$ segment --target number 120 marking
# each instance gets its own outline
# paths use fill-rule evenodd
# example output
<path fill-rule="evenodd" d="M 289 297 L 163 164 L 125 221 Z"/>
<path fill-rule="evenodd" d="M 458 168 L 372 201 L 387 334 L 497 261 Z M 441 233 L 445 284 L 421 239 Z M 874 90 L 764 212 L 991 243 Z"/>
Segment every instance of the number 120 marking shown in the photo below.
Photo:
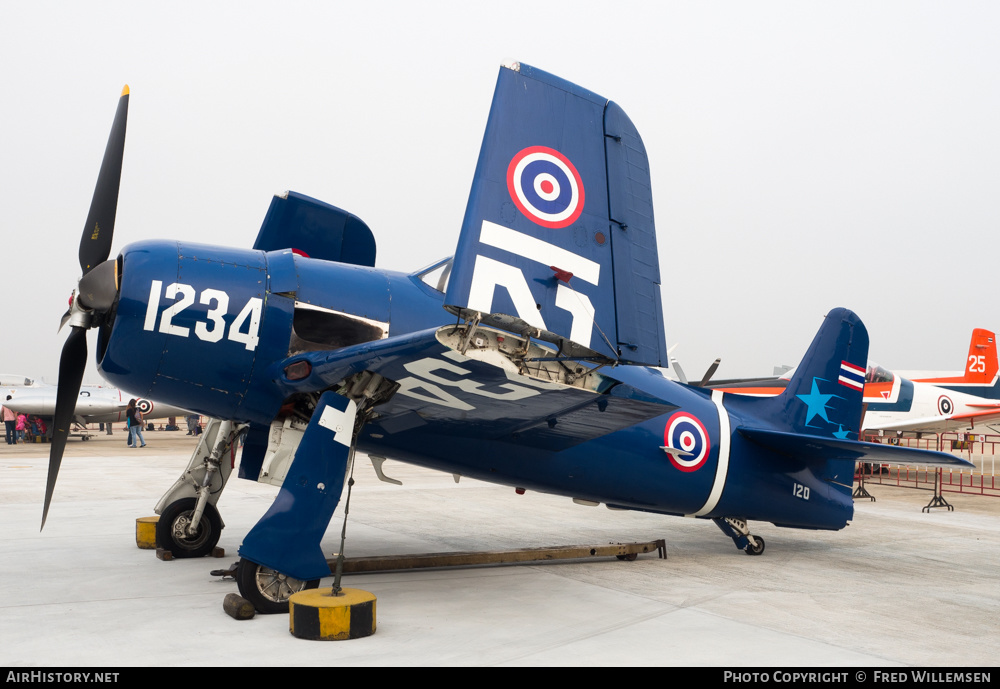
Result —
<path fill-rule="evenodd" d="M 163 291 L 162 280 L 152 280 L 143 329 L 150 332 L 155 329 L 161 290 L 167 299 L 178 300 L 163 310 L 160 320 L 159 332 L 189 338 L 190 328 L 173 324 L 175 317 L 195 302 L 196 288 L 182 283 L 172 283 Z M 226 292 L 210 288 L 202 291 L 199 300 L 199 304 L 208 305 L 214 302 L 215 306 L 207 311 L 208 322 L 196 322 L 194 327 L 195 335 L 203 341 L 218 342 L 223 339 L 226 328 L 224 317 L 228 312 L 229 296 Z M 252 351 L 257 347 L 262 307 L 262 299 L 251 298 L 229 326 L 228 340 L 244 344 L 246 349 Z"/>

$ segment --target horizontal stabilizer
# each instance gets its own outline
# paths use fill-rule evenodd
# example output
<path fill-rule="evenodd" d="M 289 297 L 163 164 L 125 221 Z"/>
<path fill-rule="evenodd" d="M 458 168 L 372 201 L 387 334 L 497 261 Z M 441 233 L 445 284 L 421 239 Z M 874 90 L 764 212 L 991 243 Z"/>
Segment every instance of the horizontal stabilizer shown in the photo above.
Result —
<path fill-rule="evenodd" d="M 373 234 L 366 224 L 355 216 L 341 209 L 304 195 L 289 191 L 273 197 L 253 248 L 264 251 L 291 249 L 310 258 L 374 267 L 376 246 Z"/>
<path fill-rule="evenodd" d="M 919 466 L 947 467 L 963 469 L 973 468 L 973 463 L 962 457 L 946 453 L 882 444 L 823 437 L 755 428 L 739 427 L 736 431 L 755 443 L 773 451 L 804 462 L 824 462 L 830 460 L 849 460 L 872 463 Z"/>

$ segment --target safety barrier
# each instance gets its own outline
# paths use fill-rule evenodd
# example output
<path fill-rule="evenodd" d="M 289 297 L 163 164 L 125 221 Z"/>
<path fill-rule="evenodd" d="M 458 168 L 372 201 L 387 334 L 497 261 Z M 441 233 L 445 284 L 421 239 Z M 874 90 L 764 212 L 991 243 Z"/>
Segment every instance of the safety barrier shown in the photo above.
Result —
<path fill-rule="evenodd" d="M 868 442 L 878 442 L 922 449 L 943 451 L 965 457 L 974 463 L 974 468 L 966 470 L 912 466 L 858 464 L 856 480 L 862 479 L 867 483 L 910 487 L 927 490 L 935 490 L 935 480 L 940 480 L 939 491 L 1000 497 L 1000 456 L 1000 435 L 973 433 L 962 433 L 920 434 L 909 432 L 899 432 L 880 436 L 875 433 L 865 433 L 862 439 Z"/>

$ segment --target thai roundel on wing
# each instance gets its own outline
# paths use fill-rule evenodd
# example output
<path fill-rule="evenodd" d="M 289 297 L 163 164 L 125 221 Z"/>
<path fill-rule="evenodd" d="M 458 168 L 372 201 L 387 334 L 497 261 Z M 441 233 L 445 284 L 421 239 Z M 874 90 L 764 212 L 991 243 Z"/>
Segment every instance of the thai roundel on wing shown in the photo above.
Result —
<path fill-rule="evenodd" d="M 556 150 L 541 146 L 533 146 L 520 150 L 509 163 L 507 174 L 507 186 L 512 199 L 521 212 L 538 225 L 549 228 L 561 228 L 569 226 L 578 219 L 584 208 L 585 198 L 584 186 L 578 171 L 568 158 Z"/>
<path fill-rule="evenodd" d="M 681 471 L 692 472 L 700 468 L 708 457 L 710 449 L 710 442 L 708 433 L 703 424 L 695 417 L 687 413 L 679 412 L 672 415 L 665 426 L 665 446 L 688 453 L 680 457 L 672 453 L 668 453 L 671 462 Z"/>

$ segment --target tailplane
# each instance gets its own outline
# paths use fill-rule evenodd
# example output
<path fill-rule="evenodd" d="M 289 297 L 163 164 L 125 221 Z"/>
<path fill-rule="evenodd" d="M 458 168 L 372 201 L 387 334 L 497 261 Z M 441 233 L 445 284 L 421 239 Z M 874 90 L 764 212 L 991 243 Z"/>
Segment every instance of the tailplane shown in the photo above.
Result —
<path fill-rule="evenodd" d="M 855 461 L 969 468 L 972 462 L 951 454 L 859 441 L 869 340 L 867 330 L 857 315 L 847 309 L 837 308 L 829 312 L 800 364 L 782 394 L 772 397 L 751 397 L 737 394 L 725 396 L 725 407 L 741 419 L 735 430 L 744 437 L 785 457 L 813 467 L 816 472 L 849 496 Z"/>
<path fill-rule="evenodd" d="M 602 97 L 530 66 L 516 63 L 501 68 L 446 294 L 445 306 L 456 315 L 558 344 L 561 356 L 661 366 L 667 363 L 660 296 L 660 284 L 647 154 L 636 129 L 620 107 Z"/>

